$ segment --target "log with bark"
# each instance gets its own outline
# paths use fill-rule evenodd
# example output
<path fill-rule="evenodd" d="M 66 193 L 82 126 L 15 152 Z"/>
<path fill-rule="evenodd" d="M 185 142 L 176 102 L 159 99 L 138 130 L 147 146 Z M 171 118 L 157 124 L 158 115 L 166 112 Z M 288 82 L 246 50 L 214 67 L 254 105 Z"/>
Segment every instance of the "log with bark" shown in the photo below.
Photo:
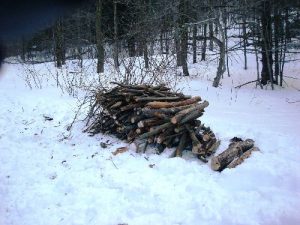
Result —
<path fill-rule="evenodd" d="M 149 145 L 155 146 L 160 154 L 166 147 L 175 147 L 175 152 L 174 156 L 181 156 L 184 150 L 191 150 L 201 161 L 207 161 L 206 158 L 213 154 L 220 144 L 209 127 L 205 126 L 197 119 L 203 115 L 205 108 L 209 105 L 208 101 L 202 101 L 200 96 L 191 97 L 181 93 L 173 92 L 168 88 L 162 85 L 155 86 L 143 85 L 128 85 L 117 83 L 112 83 L 117 86 L 109 90 L 96 91 L 93 97 L 94 101 L 91 106 L 88 116 L 88 122 L 86 131 L 93 135 L 99 133 L 114 134 L 119 138 L 135 143 L 137 151 L 144 152 Z"/>
<path fill-rule="evenodd" d="M 255 147 L 254 147 L 252 148 L 251 148 L 245 152 L 239 157 L 232 161 L 227 167 L 228 168 L 234 168 L 244 162 L 244 160 L 250 157 L 253 151 L 260 151 L 259 148 Z"/>
<path fill-rule="evenodd" d="M 218 155 L 213 157 L 211 160 L 211 166 L 213 170 L 217 171 L 221 171 L 225 169 L 226 168 L 234 168 L 238 165 L 242 163 L 245 159 L 249 157 L 253 151 L 257 151 L 259 149 L 256 147 L 254 147 L 254 141 L 251 139 L 246 139 L 244 142 L 242 139 L 238 138 L 233 138 L 232 141 L 227 149 Z"/>

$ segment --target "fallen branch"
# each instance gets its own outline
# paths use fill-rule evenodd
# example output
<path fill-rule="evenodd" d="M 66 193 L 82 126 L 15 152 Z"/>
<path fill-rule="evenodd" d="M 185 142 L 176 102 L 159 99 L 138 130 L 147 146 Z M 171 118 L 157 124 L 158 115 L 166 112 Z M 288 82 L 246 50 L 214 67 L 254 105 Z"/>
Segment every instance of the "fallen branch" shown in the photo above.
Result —
<path fill-rule="evenodd" d="M 240 85 L 239 85 L 234 88 L 241 88 L 241 87 L 251 83 L 258 82 L 260 81 L 258 80 L 252 80 L 254 81 L 250 81 Z"/>

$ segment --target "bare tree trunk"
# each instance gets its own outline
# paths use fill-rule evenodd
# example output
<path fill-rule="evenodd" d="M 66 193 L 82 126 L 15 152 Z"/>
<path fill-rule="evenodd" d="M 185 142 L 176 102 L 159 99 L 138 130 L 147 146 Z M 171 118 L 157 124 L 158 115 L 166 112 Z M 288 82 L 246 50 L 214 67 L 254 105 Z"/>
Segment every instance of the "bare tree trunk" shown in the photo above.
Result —
<path fill-rule="evenodd" d="M 161 29 L 160 34 L 160 51 L 162 55 L 164 51 L 163 42 L 163 29 Z"/>
<path fill-rule="evenodd" d="M 167 32 L 165 32 L 165 42 L 166 54 L 169 54 L 169 36 L 168 38 L 169 33 Z"/>
<path fill-rule="evenodd" d="M 247 49 L 247 41 L 246 26 L 246 19 L 244 15 L 243 17 L 242 27 L 243 31 L 243 42 L 244 58 L 244 69 L 247 70 L 247 51 L 246 53 Z"/>
<path fill-rule="evenodd" d="M 289 18 L 288 20 L 289 16 L 289 9 L 286 9 L 285 18 L 287 18 L 285 21 L 286 25 L 286 28 L 285 29 L 287 42 L 291 42 L 291 36 L 290 27 L 290 23 Z"/>
<path fill-rule="evenodd" d="M 281 62 L 280 75 L 279 79 L 280 77 L 280 86 L 284 85 L 283 84 L 283 75 L 285 60 L 287 47 L 287 43 L 290 37 L 288 36 L 289 34 L 289 24 L 288 9 L 286 9 L 285 17 L 284 21 L 285 19 L 285 34 L 283 46 L 283 56 L 281 58 Z"/>
<path fill-rule="evenodd" d="M 155 41 L 153 38 L 150 43 L 150 47 L 149 52 L 150 55 L 154 55 L 154 51 Z"/>
<path fill-rule="evenodd" d="M 182 67 L 184 76 L 189 76 L 187 61 L 188 51 L 188 31 L 186 27 L 183 27 L 183 29 L 181 35 L 181 53 Z"/>
<path fill-rule="evenodd" d="M 76 59 L 78 59 L 80 67 L 81 69 L 83 65 L 83 60 L 81 42 L 81 33 L 82 35 L 81 26 L 81 20 L 76 20 L 76 25 L 77 41 L 75 51 L 76 51 L 75 56 Z M 79 19 L 81 11 L 78 8 L 77 12 L 77 16 Z"/>
<path fill-rule="evenodd" d="M 179 20 L 180 34 L 181 57 L 181 60 L 183 72 L 184 77 L 185 76 L 189 76 L 187 61 L 188 53 L 188 29 L 186 23 L 187 25 L 188 20 L 187 15 L 188 11 L 187 6 L 187 2 L 184 0 L 180 0 L 179 9 L 180 16 Z"/>
<path fill-rule="evenodd" d="M 102 31 L 102 0 L 97 0 L 96 3 L 96 38 L 97 56 L 97 73 L 103 73 L 104 71 L 104 39 Z"/>
<path fill-rule="evenodd" d="M 60 68 L 65 64 L 65 50 L 63 32 L 63 26 L 62 21 L 60 18 L 56 23 L 54 30 L 55 48 L 55 53 L 56 65 L 59 69 Z"/>
<path fill-rule="evenodd" d="M 258 52 L 257 45 L 258 44 L 254 43 L 254 47 L 256 62 L 257 76 L 257 84 L 259 83 L 261 88 L 263 88 L 263 86 L 261 84 L 260 80 L 260 76 L 259 69 L 260 71 L 259 65 L 259 61 Z M 258 39 L 257 42 L 259 41 Z"/>
<path fill-rule="evenodd" d="M 280 71 L 279 52 L 279 39 L 280 35 L 281 35 L 279 31 L 280 27 L 280 22 L 279 9 L 276 7 L 275 6 L 274 13 L 274 48 L 275 46 L 274 57 L 275 70 L 274 72 L 275 80 L 275 84 L 278 84 L 278 80 Z"/>
<path fill-rule="evenodd" d="M 148 69 L 149 67 L 149 61 L 148 50 L 146 40 L 143 45 L 143 52 L 144 56 L 145 68 Z"/>
<path fill-rule="evenodd" d="M 226 60 L 227 74 L 229 78 L 230 76 L 229 63 L 228 48 L 228 35 L 227 28 L 228 30 L 227 25 L 227 19 L 228 15 L 226 10 L 225 13 L 223 15 L 224 31 L 225 46 L 226 56 Z"/>
<path fill-rule="evenodd" d="M 119 66 L 119 62 L 118 55 L 119 49 L 118 34 L 118 30 L 117 13 L 117 2 L 118 1 L 114 0 L 113 4 L 114 16 L 114 58 L 113 56 L 114 60 L 114 64 L 115 68 L 118 68 Z"/>
<path fill-rule="evenodd" d="M 212 35 L 217 36 L 218 36 L 219 32 L 218 26 L 213 27 L 216 28 L 214 30 L 214 34 Z"/>
<path fill-rule="evenodd" d="M 144 50 L 144 43 L 142 42 L 144 42 L 143 38 L 145 37 L 140 37 L 138 42 L 137 49 L 138 56 L 143 56 Z"/>
<path fill-rule="evenodd" d="M 218 87 L 222 76 L 224 72 L 225 64 L 225 46 L 224 42 L 223 42 L 218 39 L 214 37 L 211 39 L 214 40 L 216 42 L 220 49 L 220 55 L 219 62 L 217 70 L 217 74 L 215 78 L 214 79 L 213 83 L 213 87 Z"/>
<path fill-rule="evenodd" d="M 196 38 L 197 34 L 197 25 L 194 25 L 193 28 L 193 41 L 192 45 L 193 51 L 193 63 L 197 63 L 197 42 Z"/>
<path fill-rule="evenodd" d="M 136 56 L 135 43 L 135 41 L 134 37 L 129 37 L 128 40 L 128 47 L 129 57 L 133 57 Z"/>
<path fill-rule="evenodd" d="M 181 66 L 182 66 L 181 53 L 181 49 L 179 36 L 179 32 L 178 28 L 175 28 L 175 44 L 176 58 L 176 62 L 178 67 Z"/>
<path fill-rule="evenodd" d="M 269 80 L 271 84 L 273 90 L 273 71 L 272 67 L 273 63 L 272 54 L 272 38 L 271 9 L 271 5 L 269 0 L 266 1 L 262 2 L 262 6 L 261 21 L 262 26 L 261 27 L 261 32 L 262 44 L 261 42 L 262 50 L 262 64 L 261 79 L 262 77 L 261 83 L 265 86 Z"/>
<path fill-rule="evenodd" d="M 145 67 L 147 70 L 149 67 L 149 63 L 148 48 L 147 44 L 148 40 L 148 38 L 150 35 L 150 33 L 146 30 L 142 32 L 142 42 L 143 52 Z M 142 13 L 142 15 L 146 15 L 150 13 L 150 7 L 151 2 L 144 0 L 142 0 L 144 7 L 145 5 L 145 9 Z M 146 26 L 148 25 L 147 22 L 143 25 Z"/>
<path fill-rule="evenodd" d="M 213 27 L 213 23 L 210 19 L 209 24 L 209 36 L 210 38 L 214 36 Z M 210 39 L 209 46 L 209 50 L 212 51 L 213 51 L 213 43 L 212 39 Z"/>
<path fill-rule="evenodd" d="M 206 23 L 202 26 L 204 26 L 203 29 L 203 34 L 204 38 L 202 46 L 202 48 L 201 61 L 205 61 L 206 56 L 207 40 L 207 25 Z"/>
<path fill-rule="evenodd" d="M 222 41 L 214 37 L 212 37 L 212 40 L 219 46 L 220 50 L 220 55 L 218 67 L 217 72 L 216 78 L 215 76 L 213 83 L 213 87 L 218 87 L 220 82 L 220 80 L 223 76 L 224 73 L 226 69 L 225 64 L 225 56 L 226 52 L 225 47 L 225 37 L 224 30 L 222 27 L 220 20 L 216 20 L 216 26 L 217 26 L 219 31 L 221 34 Z M 221 17 L 222 15 L 222 13 L 220 9 L 219 13 Z"/>

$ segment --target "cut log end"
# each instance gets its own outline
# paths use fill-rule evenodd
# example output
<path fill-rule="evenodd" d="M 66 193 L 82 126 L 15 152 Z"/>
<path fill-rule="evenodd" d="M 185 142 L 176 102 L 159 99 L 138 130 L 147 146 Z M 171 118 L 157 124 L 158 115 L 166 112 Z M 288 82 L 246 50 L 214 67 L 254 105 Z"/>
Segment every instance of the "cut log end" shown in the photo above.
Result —
<path fill-rule="evenodd" d="M 172 118 L 171 119 L 171 123 L 173 124 L 177 124 L 178 122 L 176 118 L 174 117 Z"/>
<path fill-rule="evenodd" d="M 218 158 L 215 157 L 211 159 L 211 168 L 215 171 L 220 171 L 221 165 L 221 164 L 218 159 Z"/>

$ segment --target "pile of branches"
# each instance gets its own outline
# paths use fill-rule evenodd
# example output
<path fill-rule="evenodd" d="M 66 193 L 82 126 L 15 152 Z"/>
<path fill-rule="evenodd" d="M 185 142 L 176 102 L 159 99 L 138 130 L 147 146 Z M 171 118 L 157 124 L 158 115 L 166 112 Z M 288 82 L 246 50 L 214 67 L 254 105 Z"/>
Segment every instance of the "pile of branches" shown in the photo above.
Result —
<path fill-rule="evenodd" d="M 87 131 L 93 135 L 98 133 L 113 134 L 120 139 L 135 143 L 138 152 L 145 152 L 148 145 L 151 144 L 156 147 L 158 153 L 163 152 L 166 147 L 171 148 L 176 148 L 175 155 L 181 156 L 183 150 L 190 150 L 202 160 L 207 162 L 207 157 L 214 153 L 219 144 L 214 134 L 210 128 L 205 126 L 197 119 L 203 115 L 205 108 L 210 104 L 206 101 L 201 101 L 201 97 L 195 97 L 187 96 L 181 93 L 173 92 L 167 87 L 163 85 L 156 86 L 140 85 L 126 85 L 113 82 L 117 85 L 110 90 L 104 91 L 99 91 L 94 94 L 94 101 L 88 116 Z"/>

